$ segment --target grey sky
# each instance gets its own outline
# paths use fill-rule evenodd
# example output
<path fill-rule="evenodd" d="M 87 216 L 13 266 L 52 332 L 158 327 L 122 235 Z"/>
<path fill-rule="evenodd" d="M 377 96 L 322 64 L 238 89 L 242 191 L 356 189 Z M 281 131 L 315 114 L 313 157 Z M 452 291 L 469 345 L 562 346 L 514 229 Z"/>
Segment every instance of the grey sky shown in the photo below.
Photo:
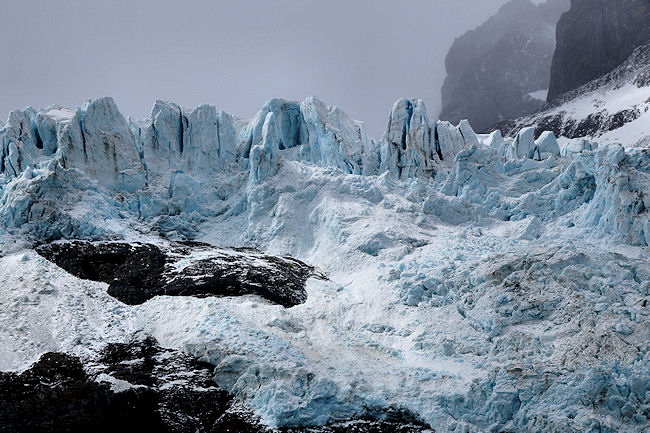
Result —
<path fill-rule="evenodd" d="M 0 0 L 0 39 L 3 60 L 0 69 L 0 117 L 5 118 L 9 110 L 30 105 L 41 107 L 56 103 L 73 108 L 82 104 L 85 99 L 106 95 L 113 96 L 125 116 L 146 117 L 156 99 L 170 100 L 188 108 L 207 102 L 241 117 L 251 117 L 271 96 L 300 100 L 314 94 L 330 105 L 337 105 L 353 117 L 365 121 L 370 134 L 376 137 L 382 135 L 392 103 L 401 96 L 415 96 L 425 99 L 431 118 L 439 113 L 440 87 L 444 78 L 444 57 L 455 37 L 478 25 L 497 10 L 506 0 L 234 0 L 227 1 L 169 0 L 66 0 L 60 1 Z"/>

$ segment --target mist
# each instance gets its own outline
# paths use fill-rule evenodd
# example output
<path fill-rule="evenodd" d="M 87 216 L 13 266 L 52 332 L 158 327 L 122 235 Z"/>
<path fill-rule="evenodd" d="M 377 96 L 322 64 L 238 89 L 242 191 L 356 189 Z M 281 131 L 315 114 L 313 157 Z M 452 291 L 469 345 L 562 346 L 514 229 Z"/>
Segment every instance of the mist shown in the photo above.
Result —
<path fill-rule="evenodd" d="M 378 137 L 383 134 L 390 108 L 398 97 L 419 97 L 425 100 L 431 118 L 436 117 L 440 109 L 440 88 L 445 76 L 444 58 L 454 38 L 480 24 L 503 4 L 506 0 L 357 0 L 304 1 L 292 0 L 254 1 L 137 1 L 118 0 L 107 2 L 80 0 L 57 2 L 23 0 L 4 2 L 0 19 L 0 38 L 4 59 L 0 74 L 0 117 L 5 118 L 10 110 L 31 105 L 38 108 L 57 103 L 71 108 L 81 105 L 87 98 L 112 95 L 125 116 L 146 117 L 156 99 L 173 101 L 186 108 L 206 103 L 244 118 L 252 117 L 265 101 L 273 97 L 301 100 L 312 95 L 341 108 L 353 117 L 364 121 L 371 136 Z"/>

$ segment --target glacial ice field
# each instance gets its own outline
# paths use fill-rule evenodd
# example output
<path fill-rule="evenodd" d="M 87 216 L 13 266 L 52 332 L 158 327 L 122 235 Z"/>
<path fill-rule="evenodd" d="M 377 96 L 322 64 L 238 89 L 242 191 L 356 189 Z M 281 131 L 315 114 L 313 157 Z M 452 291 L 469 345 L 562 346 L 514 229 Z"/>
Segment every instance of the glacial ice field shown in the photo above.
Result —
<path fill-rule="evenodd" d="M 392 108 L 384 138 L 369 138 L 362 123 L 312 97 L 300 103 L 273 98 L 251 121 L 239 120 L 206 104 L 190 111 L 159 100 L 147 120 L 124 119 L 111 98 L 100 98 L 73 111 L 58 107 L 12 111 L 0 135 L 0 370 L 24 370 L 47 351 L 61 351 L 87 358 L 109 342 L 123 342 L 136 332 L 154 336 L 163 347 L 179 349 L 213 365 L 215 382 L 238 398 L 271 427 L 318 425 L 397 409 L 411 414 L 439 432 L 528 431 L 644 432 L 650 430 L 650 260 L 650 150 L 630 143 L 602 144 L 585 139 L 562 140 L 526 127 L 513 139 L 476 134 L 465 120 L 458 125 L 430 120 L 421 100 L 401 99 Z M 107 284 L 78 279 L 34 252 L 36 244 L 64 239 L 143 241 L 164 245 L 174 240 L 195 240 L 218 246 L 253 246 L 271 254 L 292 256 L 317 267 L 328 278 L 307 280 L 307 302 L 287 309 L 255 296 L 208 298 L 158 296 L 140 305 L 126 305 L 106 294 Z"/>

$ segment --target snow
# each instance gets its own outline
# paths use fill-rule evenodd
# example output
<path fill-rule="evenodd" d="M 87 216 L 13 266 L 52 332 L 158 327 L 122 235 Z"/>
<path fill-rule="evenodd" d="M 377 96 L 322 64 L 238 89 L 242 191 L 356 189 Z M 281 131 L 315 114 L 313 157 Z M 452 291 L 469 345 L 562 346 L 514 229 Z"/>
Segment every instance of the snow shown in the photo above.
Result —
<path fill-rule="evenodd" d="M 86 358 L 109 342 L 123 342 L 135 329 L 130 326 L 129 313 L 125 306 L 106 294 L 107 285 L 88 281 L 81 281 L 41 257 L 30 249 L 0 259 L 0 313 L 0 370 L 20 370 L 37 361 L 41 354 L 50 351 L 62 351 Z"/>
<path fill-rule="evenodd" d="M 650 143 L 650 136 L 647 129 L 650 109 L 650 87 L 647 78 L 650 71 L 650 46 L 643 46 L 638 48 L 623 62 L 608 73 L 585 84 L 579 88 L 560 96 L 531 115 L 503 122 L 501 126 L 508 136 L 514 136 L 522 127 L 536 125 L 540 127 L 537 133 L 542 133 L 541 128 L 550 128 L 557 134 L 573 138 L 583 138 L 596 141 L 601 145 L 610 144 L 620 144 L 627 148 L 639 147 L 647 148 Z"/>
<path fill-rule="evenodd" d="M 540 90 L 533 92 L 528 93 L 528 94 L 531 98 L 539 100 L 546 101 L 549 89 L 542 89 L 544 90 Z"/>
<path fill-rule="evenodd" d="M 555 116 L 561 116 L 567 124 L 572 119 L 577 124 L 596 114 L 606 117 L 613 116 L 622 112 L 633 111 L 639 112 L 636 118 L 619 127 L 608 128 L 604 127 L 595 137 L 584 137 L 588 139 L 596 140 L 601 144 L 623 144 L 626 148 L 637 147 L 647 147 L 650 142 L 650 134 L 647 127 L 650 121 L 650 86 L 639 87 L 631 81 L 603 87 L 577 96 L 573 99 L 523 119 L 533 124 L 536 118 Z"/>
<path fill-rule="evenodd" d="M 594 150 L 598 147 L 597 143 L 592 142 L 585 138 L 578 138 L 567 141 L 561 150 L 561 156 L 567 156 L 571 154 L 575 154 Z"/>
<path fill-rule="evenodd" d="M 535 131 L 535 127 L 526 127 L 518 133 L 514 141 L 508 146 L 506 146 L 506 152 L 505 157 L 506 161 L 513 161 L 525 159 L 531 159 L 534 157 L 535 147 L 534 135 Z"/>
<path fill-rule="evenodd" d="M 356 240 L 321 246 L 310 257 L 329 256 L 329 281 L 309 280 L 307 303 L 287 310 L 252 296 L 237 298 L 197 298 L 158 297 L 140 306 L 126 307 L 106 296 L 104 284 L 77 280 L 29 251 L 2 258 L 2 287 L 17 287 L 14 296 L 40 288 L 44 271 L 57 274 L 48 280 L 59 291 L 22 303 L 17 313 L 31 326 L 18 329 L 3 342 L 1 358 L 32 341 L 48 342 L 46 346 L 37 346 L 23 361 L 27 363 L 46 350 L 68 350 L 82 354 L 104 341 L 120 341 L 130 332 L 149 332 L 165 347 L 182 349 L 215 365 L 216 383 L 243 398 L 267 423 L 288 425 L 330 421 L 332 415 L 349 416 L 367 407 L 382 407 L 397 404 L 412 411 L 434 426 L 453 425 L 449 413 L 482 430 L 492 416 L 501 416 L 513 406 L 483 406 L 482 393 L 499 400 L 506 394 L 543 400 L 525 409 L 530 414 L 577 412 L 578 418 L 591 416 L 580 400 L 590 401 L 610 379 L 597 373 L 617 363 L 629 366 L 630 370 L 615 370 L 617 384 L 647 378 L 648 357 L 638 359 L 635 347 L 648 339 L 647 312 L 641 302 L 647 295 L 650 272 L 645 251 L 628 250 L 633 255 L 625 259 L 598 246 L 586 244 L 581 237 L 553 240 L 553 235 L 532 242 L 517 237 L 519 223 L 503 223 L 486 229 L 437 225 L 437 229 L 419 230 L 429 243 L 405 254 L 400 238 L 417 227 L 412 224 L 375 257 L 355 250 Z M 528 371 L 523 377 L 545 374 L 552 384 L 550 394 L 535 397 L 517 371 Z M 341 205 L 340 232 L 362 227 L 364 207 L 353 213 Z M 394 224 L 394 214 L 381 212 L 366 216 L 366 233 Z M 518 281 L 541 295 L 529 299 L 508 288 Z M 580 370 L 567 369 L 567 365 L 582 365 L 595 376 L 585 380 Z M 459 410 L 455 399 L 466 394 L 469 406 Z M 3 299 L 3 318 L 16 307 Z M 400 204 L 404 199 L 397 193 L 388 199 Z M 595 391 L 581 384 L 586 380 L 593 381 Z M 4 336 L 16 323 L 2 325 Z M 596 352 L 603 342 L 613 347 Z M 20 286 L 14 282 L 33 276 Z M 11 367 L 21 368 L 16 359 Z M 93 297 L 80 290 L 84 286 Z"/>
<path fill-rule="evenodd" d="M 650 360 L 647 298 L 650 289 L 648 192 L 650 155 L 644 150 L 584 141 L 569 142 L 544 133 L 538 140 L 526 129 L 515 140 L 475 134 L 467 122 L 456 125 L 429 120 L 422 101 L 402 98 L 392 109 L 385 137 L 377 143 L 366 135 L 363 124 L 313 98 L 298 102 L 272 100 L 246 125 L 207 105 L 188 112 L 171 103 L 157 102 L 150 119 L 127 122 L 109 97 L 87 103 L 70 118 L 42 126 L 56 131 L 51 153 L 37 146 L 32 128 L 20 129 L 41 114 L 34 111 L 15 112 L 1 132 L 3 170 L 0 185 L 0 370 L 22 370 L 46 351 L 59 350 L 87 357 L 107 343 L 127 341 L 132 333 L 152 334 L 163 347 L 181 349 L 214 365 L 216 383 L 236 395 L 267 423 L 277 426 L 321 424 L 397 407 L 412 412 L 438 431 L 504 431 L 613 430 L 644 431 L 649 423 L 641 413 L 648 404 Z M 221 298 L 156 297 L 141 305 L 127 307 L 106 294 L 106 285 L 76 279 L 31 251 L 34 241 L 64 238 L 119 239 L 165 243 L 164 238 L 198 240 L 220 246 L 254 246 L 272 254 L 293 256 L 317 266 L 330 280 L 309 279 L 306 303 L 287 309 L 257 297 Z M 129 385 L 104 378 L 118 388 Z"/>
<path fill-rule="evenodd" d="M 60 122 L 65 121 L 72 119 L 74 115 L 74 111 L 61 107 L 56 106 L 49 109 L 43 112 L 43 115 L 53 118 L 56 122 Z"/>
<path fill-rule="evenodd" d="M 144 385 L 134 385 L 124 380 L 116 378 L 106 373 L 100 373 L 95 380 L 100 383 L 104 382 L 110 384 L 111 390 L 117 393 L 123 392 L 131 389 L 138 388 L 148 388 Z M 166 386 L 171 386 L 174 382 L 166 384 Z"/>
<path fill-rule="evenodd" d="M 620 128 L 605 133 L 598 138 L 600 143 L 635 143 L 636 146 L 644 148 L 650 147 L 650 134 L 646 126 L 650 124 L 650 102 L 640 109 L 643 114 L 637 119 L 624 125 Z"/>
<path fill-rule="evenodd" d="M 611 114 L 633 107 L 637 107 L 643 109 L 647 105 L 650 98 L 650 87 L 638 87 L 632 83 L 628 83 L 612 88 L 605 88 L 588 94 L 562 105 L 554 110 L 555 112 L 564 111 L 573 117 L 579 119 L 584 118 L 595 112 L 605 110 Z"/>

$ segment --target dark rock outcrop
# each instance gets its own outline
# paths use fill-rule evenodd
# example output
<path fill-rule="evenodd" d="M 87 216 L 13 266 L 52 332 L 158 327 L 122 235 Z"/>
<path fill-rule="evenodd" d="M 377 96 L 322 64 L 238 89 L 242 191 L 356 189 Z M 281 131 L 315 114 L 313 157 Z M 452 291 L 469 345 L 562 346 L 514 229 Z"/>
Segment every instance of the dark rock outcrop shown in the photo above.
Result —
<path fill-rule="evenodd" d="M 646 0 L 572 0 L 570 10 L 561 17 L 557 25 L 557 47 L 552 60 L 550 87 L 548 97 L 549 102 L 561 95 L 574 89 L 609 72 L 630 56 L 635 49 L 650 41 L 650 3 Z"/>
<path fill-rule="evenodd" d="M 170 433 L 219 433 L 230 432 L 273 433 L 278 432 L 263 425 L 247 407 L 238 402 L 227 392 L 217 387 L 212 378 L 212 366 L 198 361 L 184 353 L 161 348 L 152 337 L 135 338 L 131 342 L 110 344 L 94 359 L 84 363 L 77 357 L 61 353 L 46 353 L 30 368 L 22 373 L 0 372 L 0 432 L 23 433 L 138 433 L 147 432 Z M 326 426 L 295 428 L 280 431 L 290 433 L 412 433 L 428 431 L 427 426 L 398 411 L 389 411 L 374 418 L 351 420 Z"/>
<path fill-rule="evenodd" d="M 361 420 L 357 420 L 340 423 L 336 423 L 328 426 L 308 428 L 283 430 L 282 433 L 419 433 L 430 432 L 434 431 L 421 423 L 389 421 Z"/>
<path fill-rule="evenodd" d="M 97 359 L 85 365 L 77 357 L 60 353 L 47 353 L 35 364 L 23 373 L 0 373 L 0 431 L 21 433 L 34 432 L 91 432 L 122 433 L 147 431 L 185 433 L 226 431 L 234 425 L 222 417 L 232 405 L 233 399 L 227 392 L 218 388 L 212 379 L 212 368 L 182 353 L 160 348 L 152 337 L 121 344 L 110 344 Z M 247 431 L 256 431 L 253 422 L 247 424 Z"/>
<path fill-rule="evenodd" d="M 236 249 L 216 248 L 205 244 L 187 243 L 164 247 L 151 244 L 108 242 L 95 243 L 80 241 L 40 245 L 36 250 L 39 254 L 77 277 L 109 284 L 108 294 L 129 305 L 140 304 L 158 295 L 207 297 L 212 296 L 239 296 L 252 294 L 260 296 L 271 302 L 287 307 L 294 306 L 306 302 L 307 296 L 304 286 L 310 276 L 324 277 L 315 272 L 314 268 L 293 258 L 267 255 L 253 249 Z"/>
<path fill-rule="evenodd" d="M 512 0 L 500 9 L 498 13 L 476 29 L 468 32 L 455 41 L 446 58 L 447 77 L 442 88 L 443 109 L 440 118 L 455 123 L 467 118 L 476 130 L 482 130 L 500 121 L 532 113 L 544 104 L 545 95 L 532 97 L 530 93 L 548 89 L 551 62 L 555 45 L 555 26 L 561 14 L 568 9 L 569 0 L 550 0 L 537 6 L 528 0 Z"/>

